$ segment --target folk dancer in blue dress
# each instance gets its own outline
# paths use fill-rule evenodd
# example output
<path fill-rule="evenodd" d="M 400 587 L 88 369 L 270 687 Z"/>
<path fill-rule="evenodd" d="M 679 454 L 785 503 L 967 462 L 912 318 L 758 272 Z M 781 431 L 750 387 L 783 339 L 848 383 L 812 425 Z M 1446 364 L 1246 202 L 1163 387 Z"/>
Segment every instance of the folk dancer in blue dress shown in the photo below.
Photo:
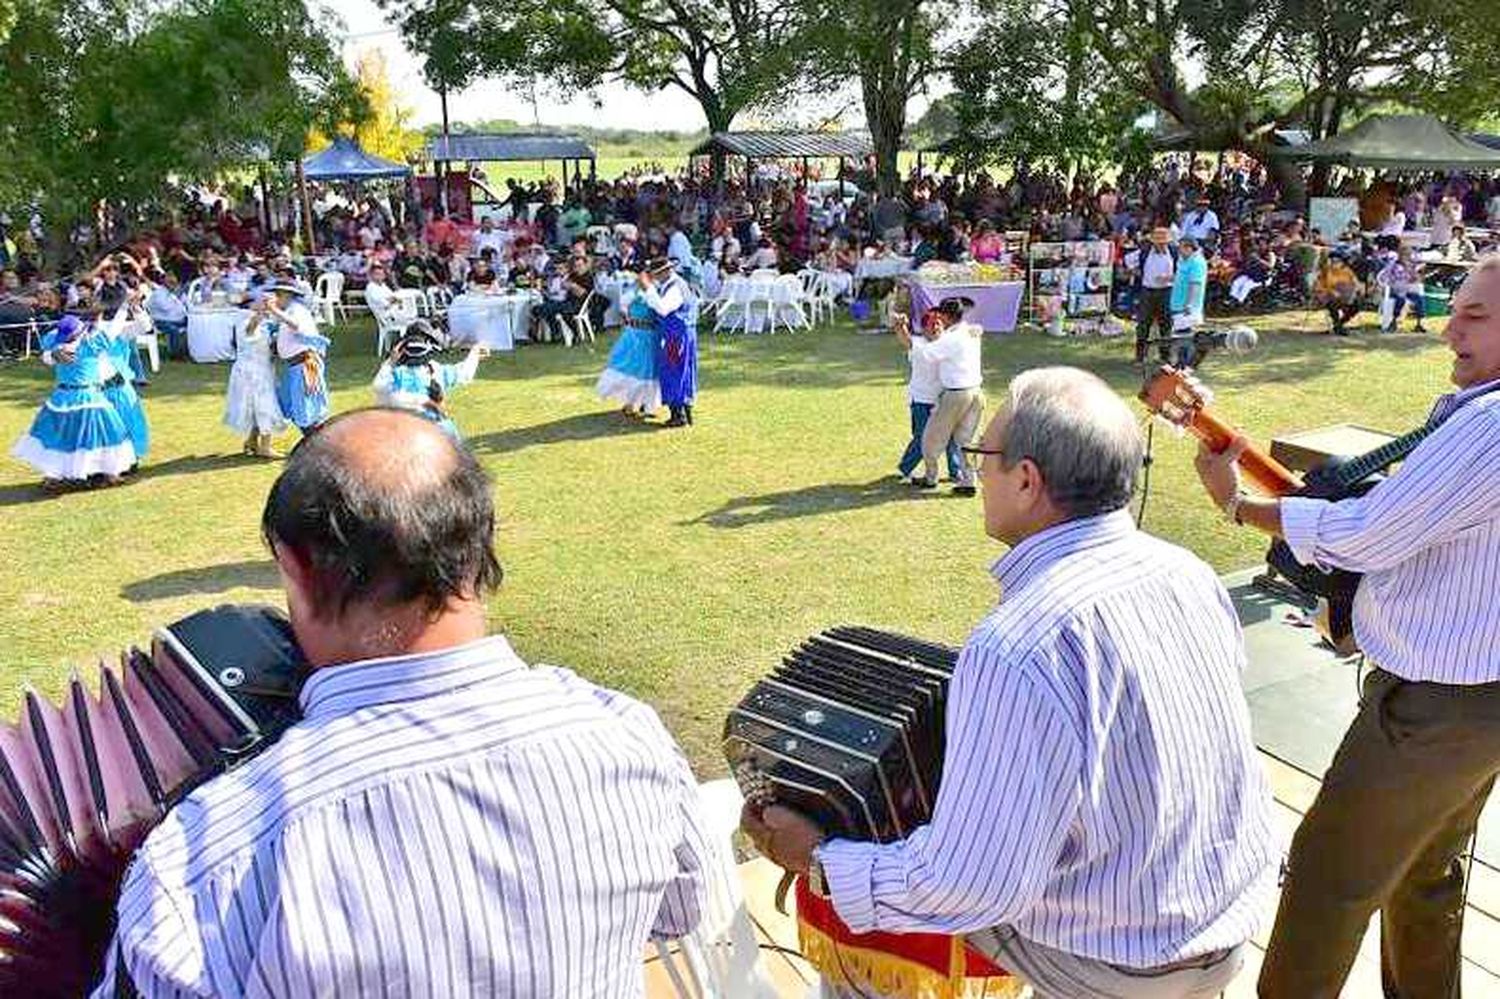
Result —
<path fill-rule="evenodd" d="M 36 468 L 44 477 L 43 488 L 53 491 L 94 479 L 102 484 L 117 484 L 121 475 L 138 461 L 128 430 L 116 410 L 102 392 L 102 383 L 116 372 L 109 358 L 111 334 L 118 328 L 109 324 L 90 327 L 77 315 L 64 315 L 56 329 L 42 339 L 43 361 L 54 366 L 55 389 L 43 404 L 26 435 L 13 446 L 10 454 Z"/>
<path fill-rule="evenodd" d="M 146 288 L 137 282 L 129 287 L 119 286 L 123 293 L 111 293 L 106 286 L 93 291 L 93 326 L 108 325 L 112 327 L 108 341 L 109 360 L 115 372 L 103 381 L 102 392 L 118 413 L 128 432 L 135 450 L 137 464 L 148 454 L 150 438 L 147 417 L 137 386 L 145 384 L 144 370 L 136 371 L 139 363 L 137 337 L 152 331 L 152 323 L 144 308 Z M 131 465 L 126 474 L 134 472 L 137 465 Z"/>
<path fill-rule="evenodd" d="M 374 378 L 373 387 L 378 405 L 409 410 L 432 420 L 455 438 L 461 438 L 455 423 L 447 413 L 444 405 L 449 391 L 474 380 L 479 362 L 488 354 L 482 345 L 474 345 L 462 363 L 446 364 L 437 361 L 442 345 L 429 323 L 419 320 L 410 324 L 395 344 Z"/>
<path fill-rule="evenodd" d="M 671 415 L 664 426 L 677 427 L 693 424 L 692 405 L 696 397 L 698 364 L 696 319 L 697 303 L 687 283 L 674 272 L 674 266 L 670 260 L 658 257 L 639 275 L 640 295 L 656 316 L 660 333 L 657 350 L 657 369 L 662 401 L 668 406 Z"/>
<path fill-rule="evenodd" d="M 284 416 L 305 435 L 315 431 L 329 417 L 329 402 L 324 359 L 331 341 L 318 333 L 316 321 L 308 308 L 297 299 L 300 289 L 293 283 L 281 278 L 268 289 L 270 294 L 257 303 L 250 323 L 267 323 L 283 366 L 277 388 L 278 399 Z"/>
<path fill-rule="evenodd" d="M 622 290 L 625 324 L 611 351 L 607 365 L 596 383 L 596 391 L 600 398 L 622 402 L 624 415 L 631 418 L 648 418 L 661 403 L 661 386 L 658 380 L 657 361 L 659 335 L 657 315 L 639 291 Z"/>

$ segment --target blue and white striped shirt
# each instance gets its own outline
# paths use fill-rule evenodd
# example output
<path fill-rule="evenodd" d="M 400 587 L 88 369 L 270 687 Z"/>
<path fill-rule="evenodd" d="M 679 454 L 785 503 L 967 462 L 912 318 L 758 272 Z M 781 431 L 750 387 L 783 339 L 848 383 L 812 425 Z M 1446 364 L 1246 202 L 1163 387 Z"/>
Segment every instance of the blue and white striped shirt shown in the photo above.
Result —
<path fill-rule="evenodd" d="M 528 668 L 499 636 L 435 654 L 378 660 L 315 671 L 300 694 L 305 717 L 260 757 L 196 790 L 154 829 L 129 869 L 119 903 L 118 949 L 138 990 L 147 998 L 188 996 L 629 997 L 643 993 L 642 951 L 649 934 L 678 937 L 694 927 L 702 912 L 706 849 L 695 782 L 675 743 L 649 708 L 558 668 Z M 96 997 L 112 996 L 114 958 Z"/>
<path fill-rule="evenodd" d="M 1208 566 L 1187 552 L 1136 530 L 1127 511 L 1060 524 L 1023 540 L 995 565 L 1003 600 L 972 633 L 962 651 L 950 688 L 943 774 L 932 821 L 901 842 L 883 845 L 833 840 L 818 849 L 837 912 L 855 930 L 967 932 L 1008 924 L 1024 938 L 1068 953 L 1142 969 L 1240 944 L 1254 932 L 1259 890 L 1269 888 L 1279 847 L 1271 825 L 1271 800 L 1252 741 L 1247 707 L 1239 680 L 1245 657 L 1238 622 L 1227 594 Z"/>
<path fill-rule="evenodd" d="M 1335 502 L 1288 497 L 1279 503 L 1283 537 L 1301 562 L 1365 573 L 1354 602 L 1353 630 L 1362 651 L 1380 667 L 1407 680 L 1464 685 L 1500 682 L 1500 617 L 1495 611 L 1500 594 L 1500 395 L 1493 381 L 1441 397 L 1429 421 L 1438 425 L 1387 480 L 1363 496 Z"/>

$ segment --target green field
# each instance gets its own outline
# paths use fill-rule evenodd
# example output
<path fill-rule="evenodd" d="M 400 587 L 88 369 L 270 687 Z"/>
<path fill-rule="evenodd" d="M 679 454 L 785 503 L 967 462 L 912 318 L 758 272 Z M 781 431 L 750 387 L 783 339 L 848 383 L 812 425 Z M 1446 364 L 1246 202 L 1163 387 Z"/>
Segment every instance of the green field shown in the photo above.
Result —
<path fill-rule="evenodd" d="M 455 417 L 495 481 L 505 585 L 491 603 L 492 622 L 531 660 L 567 665 L 598 681 L 628 690 L 656 705 L 705 775 L 720 767 L 715 741 L 725 710 L 786 649 L 816 629 L 856 621 L 955 642 L 996 597 L 986 568 L 1003 549 L 983 536 L 978 500 L 913 492 L 893 482 L 894 463 L 906 439 L 905 360 L 891 336 L 860 335 L 843 325 L 812 333 L 744 338 L 704 336 L 699 426 L 682 432 L 628 423 L 594 397 L 592 387 L 609 347 L 532 346 L 485 361 L 478 381 L 453 396 Z M 146 396 L 155 441 L 140 477 L 123 488 L 47 499 L 25 465 L 0 460 L 0 716 L 13 717 L 25 683 L 52 695 L 91 654 L 145 639 L 153 625 L 222 600 L 277 600 L 276 576 L 257 535 L 261 503 L 278 467 L 234 456 L 240 441 L 218 423 L 228 367 L 169 363 Z M 1262 441 L 1274 432 L 1347 421 L 1396 430 L 1415 424 L 1445 383 L 1449 356 L 1435 337 L 1369 335 L 1348 339 L 1291 331 L 1268 334 L 1255 356 L 1218 359 L 1208 371 L 1223 413 Z M 1250 532 L 1231 529 L 1203 497 L 1191 472 L 1191 443 L 1159 432 L 1146 527 L 1197 551 L 1223 571 L 1255 563 L 1262 548 Z M 1059 341 L 1023 333 L 987 342 L 986 373 L 993 400 L 1009 376 L 1029 366 L 1064 363 L 1088 366 L 1126 394 L 1137 386 L 1124 341 Z M 336 410 L 367 404 L 375 364 L 367 326 L 337 328 L 331 368 Z M 50 383 L 49 371 L 34 361 L 0 367 L 0 440 L 22 434 Z"/>

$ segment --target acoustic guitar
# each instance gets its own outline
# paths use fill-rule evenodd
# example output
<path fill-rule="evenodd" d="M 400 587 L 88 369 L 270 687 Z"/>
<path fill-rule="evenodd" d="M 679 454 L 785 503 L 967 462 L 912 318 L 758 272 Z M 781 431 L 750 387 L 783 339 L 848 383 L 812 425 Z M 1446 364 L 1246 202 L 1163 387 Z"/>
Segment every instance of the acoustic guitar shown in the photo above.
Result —
<path fill-rule="evenodd" d="M 1268 497 L 1298 496 L 1334 500 L 1363 494 L 1379 482 L 1384 469 L 1407 455 L 1432 431 L 1424 426 L 1358 457 L 1334 458 L 1312 470 L 1301 481 L 1292 471 L 1254 446 L 1247 447 L 1238 462 L 1249 485 Z M 1319 633 L 1343 656 L 1359 651 L 1352 635 L 1352 605 L 1362 574 L 1337 569 L 1325 570 L 1299 562 L 1285 541 L 1275 538 L 1266 555 L 1268 565 L 1301 592 L 1318 602 L 1315 620 Z M 1212 395 L 1194 377 L 1170 367 L 1163 367 L 1145 382 L 1139 397 L 1151 411 L 1188 430 L 1215 452 L 1225 451 L 1238 434 L 1235 429 L 1208 410 Z"/>

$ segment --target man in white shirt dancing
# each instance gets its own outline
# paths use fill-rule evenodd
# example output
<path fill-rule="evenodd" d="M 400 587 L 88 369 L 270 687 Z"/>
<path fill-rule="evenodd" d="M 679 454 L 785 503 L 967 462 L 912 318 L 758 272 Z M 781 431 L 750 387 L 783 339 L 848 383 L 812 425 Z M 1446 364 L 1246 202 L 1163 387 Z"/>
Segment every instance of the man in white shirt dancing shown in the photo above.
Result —
<path fill-rule="evenodd" d="M 963 320 L 964 311 L 975 304 L 970 298 L 954 297 L 945 300 L 928 313 L 927 319 L 933 326 L 935 334 L 931 339 L 907 340 L 911 351 L 923 354 L 925 361 L 936 365 L 941 394 L 922 432 L 923 477 L 913 481 L 918 488 L 931 489 L 936 487 L 940 459 L 954 442 L 962 448 L 972 442 L 983 416 L 982 327 Z M 976 492 L 974 470 L 966 463 L 960 463 L 954 493 L 971 496 Z"/>
<path fill-rule="evenodd" d="M 1240 678 L 1245 653 L 1231 601 L 1211 569 L 1196 556 L 1136 530 L 1128 509 L 1145 448 L 1136 419 L 1124 402 L 1097 377 L 1072 368 L 1032 370 L 1011 381 L 1008 399 L 970 455 L 981 464 L 986 533 L 1013 546 L 994 568 L 1002 600 L 971 634 L 962 651 L 949 690 L 942 778 L 931 821 L 901 841 L 885 844 L 826 839 L 810 820 L 779 805 L 743 813 L 744 827 L 773 862 L 825 884 L 837 914 L 853 931 L 965 933 L 972 945 L 1031 985 L 1036 999 L 1216 997 L 1237 972 L 1278 853 L 1271 827 L 1270 798 L 1253 744 Z"/>

